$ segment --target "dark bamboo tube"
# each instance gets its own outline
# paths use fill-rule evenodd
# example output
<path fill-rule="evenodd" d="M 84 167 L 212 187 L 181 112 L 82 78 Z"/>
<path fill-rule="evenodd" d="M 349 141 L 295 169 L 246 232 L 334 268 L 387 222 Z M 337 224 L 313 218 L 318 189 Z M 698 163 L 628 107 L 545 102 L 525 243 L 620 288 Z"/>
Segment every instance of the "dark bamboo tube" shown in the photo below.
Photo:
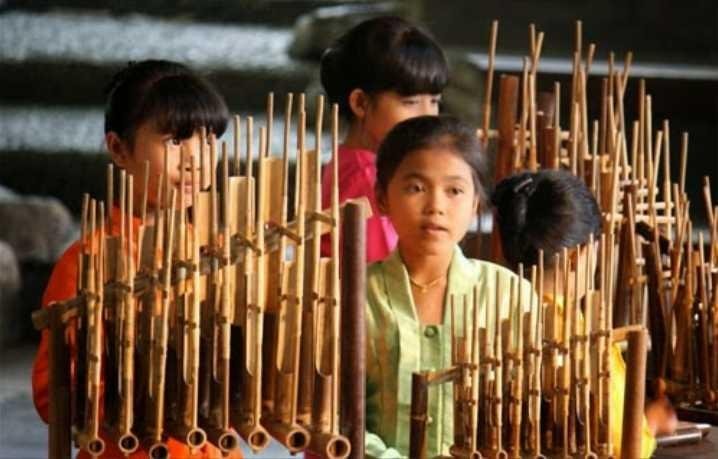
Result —
<path fill-rule="evenodd" d="M 362 204 L 348 203 L 344 210 L 342 226 L 342 276 L 341 371 L 342 392 L 340 410 L 340 431 L 349 441 L 351 445 L 350 459 L 360 459 L 364 457 L 365 401 L 365 380 L 366 368 L 365 347 L 366 339 L 365 316 L 366 289 L 365 245 L 366 233 L 365 229 L 366 221 Z"/>
<path fill-rule="evenodd" d="M 627 459 L 639 459 L 641 452 L 641 445 L 645 392 L 646 354 L 647 338 L 645 330 L 628 332 L 628 345 L 627 372 L 624 399 L 624 412 L 622 433 L 622 458 Z"/>
<path fill-rule="evenodd" d="M 52 459 L 69 459 L 71 455 L 71 440 L 70 435 L 71 415 L 70 402 L 71 398 L 70 360 L 68 344 L 65 339 L 65 325 L 63 321 L 62 309 L 51 304 L 48 309 L 49 317 L 49 331 L 50 335 L 49 354 L 50 367 L 49 380 L 49 446 L 48 457 Z"/>
<path fill-rule="evenodd" d="M 428 400 L 428 376 L 424 373 L 414 373 L 412 376 L 412 397 L 410 427 L 410 444 L 409 457 L 419 459 L 423 459 L 427 457 L 427 446 L 426 433 Z"/>

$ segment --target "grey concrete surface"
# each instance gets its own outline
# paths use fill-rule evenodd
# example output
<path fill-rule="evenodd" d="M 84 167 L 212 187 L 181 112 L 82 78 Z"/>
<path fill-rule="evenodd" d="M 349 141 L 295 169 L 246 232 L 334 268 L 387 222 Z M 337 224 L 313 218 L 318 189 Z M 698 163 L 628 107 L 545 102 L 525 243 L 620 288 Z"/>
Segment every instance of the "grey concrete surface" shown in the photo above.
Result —
<path fill-rule="evenodd" d="M 47 427 L 38 416 L 33 405 L 31 395 L 31 370 L 36 348 L 34 344 L 26 344 L 19 347 L 4 351 L 0 355 L 0 459 L 39 459 L 47 457 Z M 302 454 L 292 456 L 278 443 L 272 442 L 269 447 L 259 454 L 255 455 L 242 443 L 244 458 L 275 459 L 293 458 L 302 459 Z"/>

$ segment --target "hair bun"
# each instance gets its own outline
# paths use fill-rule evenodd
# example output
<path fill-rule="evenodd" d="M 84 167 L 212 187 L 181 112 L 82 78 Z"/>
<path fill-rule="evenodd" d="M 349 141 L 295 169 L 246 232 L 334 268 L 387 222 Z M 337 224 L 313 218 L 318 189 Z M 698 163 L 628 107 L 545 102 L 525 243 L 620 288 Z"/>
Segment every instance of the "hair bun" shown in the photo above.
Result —
<path fill-rule="evenodd" d="M 513 186 L 513 191 L 515 195 L 520 193 L 528 196 L 532 195 L 536 188 L 535 181 L 531 175 L 526 175 L 523 179 Z"/>

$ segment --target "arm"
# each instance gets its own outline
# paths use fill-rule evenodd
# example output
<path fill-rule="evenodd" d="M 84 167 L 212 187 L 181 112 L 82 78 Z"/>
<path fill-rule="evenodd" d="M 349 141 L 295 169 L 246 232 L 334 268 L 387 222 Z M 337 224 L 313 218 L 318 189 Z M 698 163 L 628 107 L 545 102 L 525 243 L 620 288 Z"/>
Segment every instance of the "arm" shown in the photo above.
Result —
<path fill-rule="evenodd" d="M 42 300 L 42 307 L 47 307 L 51 302 L 70 299 L 76 295 L 77 277 L 77 258 L 79 251 L 79 243 L 75 243 L 64 253 L 56 264 L 51 275 Z M 49 409 L 49 330 L 42 330 L 40 343 L 32 369 L 32 383 L 33 399 L 37 412 L 44 421 L 48 423 Z M 70 356 L 74 356 L 74 333 L 69 328 L 68 338 L 71 348 Z"/>

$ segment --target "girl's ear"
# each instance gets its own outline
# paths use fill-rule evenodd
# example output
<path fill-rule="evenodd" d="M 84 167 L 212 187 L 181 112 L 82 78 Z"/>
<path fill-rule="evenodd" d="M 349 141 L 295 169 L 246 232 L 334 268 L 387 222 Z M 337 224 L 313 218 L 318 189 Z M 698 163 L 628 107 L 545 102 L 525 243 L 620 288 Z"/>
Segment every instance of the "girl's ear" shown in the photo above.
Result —
<path fill-rule="evenodd" d="M 354 116 L 361 120 L 364 118 L 367 112 L 369 100 L 367 93 L 360 89 L 356 88 L 351 91 L 349 95 L 349 105 L 351 109 Z"/>
<path fill-rule="evenodd" d="M 383 214 L 387 214 L 386 195 L 382 189 L 381 190 L 379 186 L 375 186 L 375 194 L 378 210 Z"/>
<path fill-rule="evenodd" d="M 115 132 L 111 131 L 105 134 L 105 142 L 109 153 L 113 162 L 120 167 L 125 168 L 130 158 L 130 153 L 126 147 L 124 141 Z"/>

